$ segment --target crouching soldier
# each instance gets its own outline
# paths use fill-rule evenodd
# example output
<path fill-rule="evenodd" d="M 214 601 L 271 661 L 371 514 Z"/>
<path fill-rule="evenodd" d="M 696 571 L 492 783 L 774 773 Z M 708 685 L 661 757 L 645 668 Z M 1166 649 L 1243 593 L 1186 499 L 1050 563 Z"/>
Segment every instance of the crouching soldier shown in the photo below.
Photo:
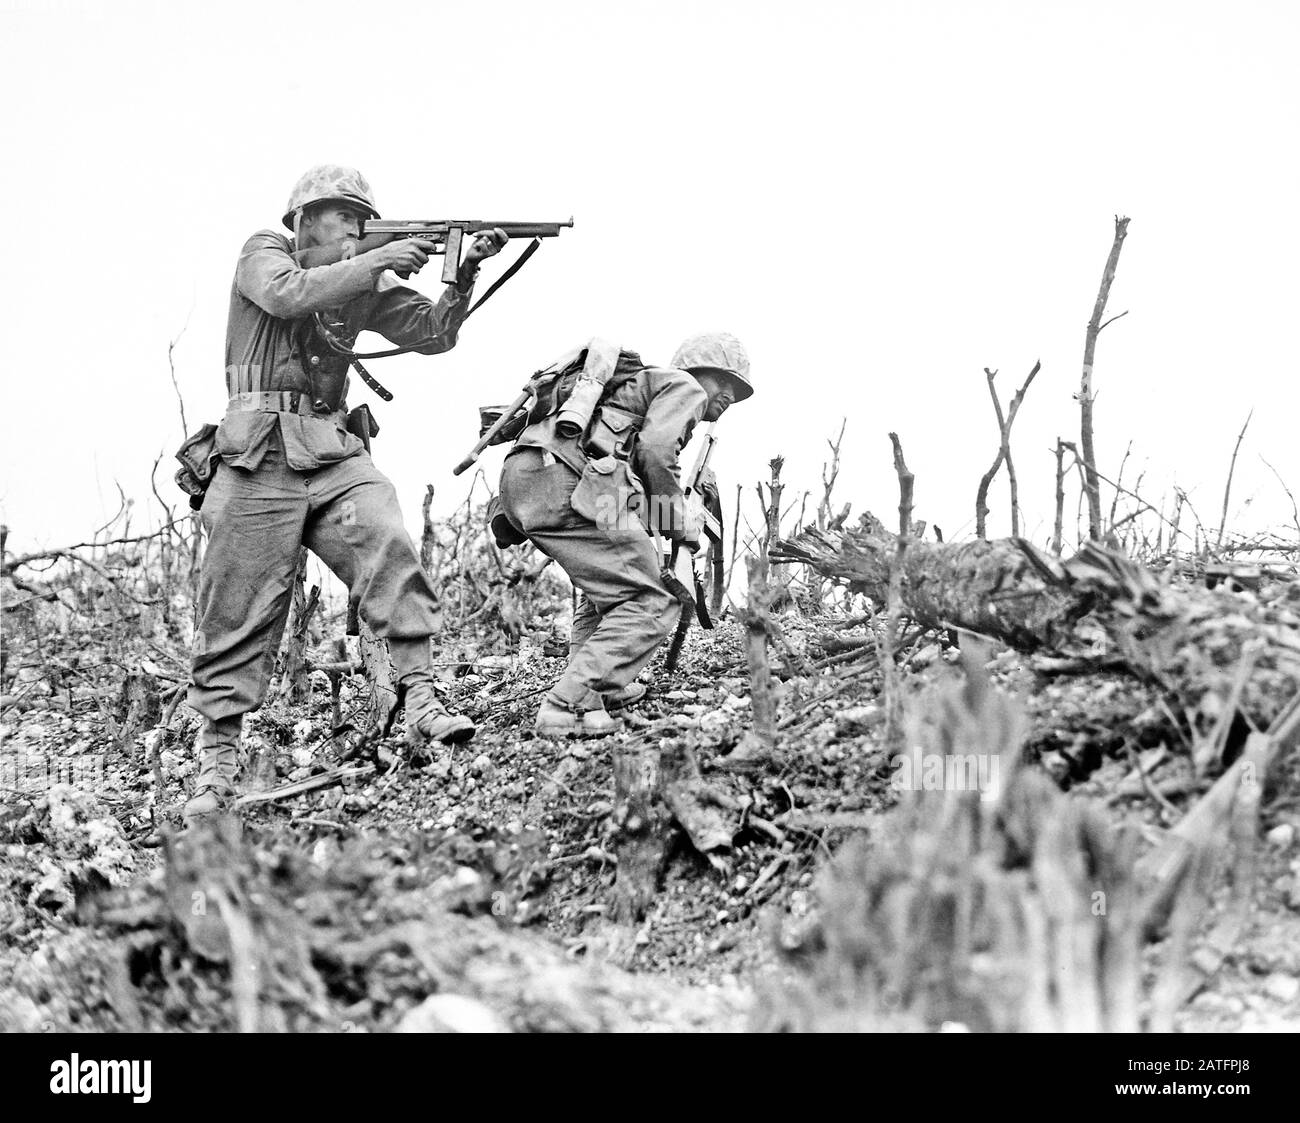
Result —
<path fill-rule="evenodd" d="M 537 401 L 504 464 L 500 487 L 500 508 L 510 527 L 560 564 L 582 594 L 574 621 L 567 669 L 544 699 L 535 720 L 539 733 L 602 736 L 622 725 L 611 713 L 641 698 L 646 689 L 633 681 L 678 620 L 680 605 L 661 580 L 661 560 L 649 528 L 653 528 L 679 548 L 698 549 L 700 529 L 686 517 L 677 459 L 698 421 L 715 422 L 730 405 L 752 395 L 747 354 L 736 337 L 723 333 L 696 336 L 681 344 L 669 369 L 645 365 L 636 354 L 596 340 L 539 374 Z"/>
<path fill-rule="evenodd" d="M 506 237 L 500 230 L 479 237 L 467 253 L 457 280 L 435 301 L 399 284 L 390 270 L 407 277 L 428 262 L 434 244 L 411 238 L 316 268 L 301 268 L 294 252 L 358 238 L 367 219 L 379 217 L 368 183 L 353 169 L 328 164 L 308 171 L 294 189 L 282 219 L 294 238 L 267 229 L 252 235 L 241 252 L 232 288 L 226 347 L 227 412 L 215 435 L 216 468 L 200 509 L 209 541 L 201 573 L 189 703 L 203 717 L 196 791 L 183 812 L 187 821 L 219 811 L 232 795 L 243 715 L 262 704 L 289 609 L 298 549 L 305 544 L 346 584 L 362 619 L 388 643 L 399 688 L 404 688 L 408 738 L 456 742 L 474 735 L 470 720 L 447 712 L 434 693 L 429 639 L 439 628 L 438 598 L 403 524 L 395 490 L 346 423 L 346 366 L 318 353 L 311 315 L 323 311 L 352 338 L 361 330 L 377 331 L 394 343 L 429 355 L 452 349 L 467 311 L 479 261 L 498 252 Z M 318 379 L 320 369 L 332 370 L 331 380 Z"/>

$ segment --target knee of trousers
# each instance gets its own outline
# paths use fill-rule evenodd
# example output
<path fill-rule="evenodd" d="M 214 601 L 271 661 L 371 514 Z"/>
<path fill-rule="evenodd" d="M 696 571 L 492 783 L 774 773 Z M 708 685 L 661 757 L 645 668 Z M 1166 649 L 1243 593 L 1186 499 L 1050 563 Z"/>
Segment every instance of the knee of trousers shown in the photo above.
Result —
<path fill-rule="evenodd" d="M 652 629 L 660 641 L 674 630 L 680 614 L 681 606 L 677 600 L 665 591 L 660 595 L 648 595 L 638 599 L 637 606 L 647 620 L 647 628 Z"/>
<path fill-rule="evenodd" d="M 431 580 L 421 566 L 413 545 L 404 531 L 399 535 L 386 535 L 383 541 L 376 542 L 367 564 L 363 565 L 352 592 L 357 598 L 360 613 L 377 634 L 385 638 L 416 638 L 430 635 L 437 625 L 437 596 Z"/>

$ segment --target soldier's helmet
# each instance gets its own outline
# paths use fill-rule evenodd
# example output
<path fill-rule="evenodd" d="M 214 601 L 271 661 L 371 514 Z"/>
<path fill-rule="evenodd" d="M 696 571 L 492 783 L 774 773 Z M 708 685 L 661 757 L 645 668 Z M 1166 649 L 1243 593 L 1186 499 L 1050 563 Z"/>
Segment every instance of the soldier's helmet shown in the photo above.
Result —
<path fill-rule="evenodd" d="M 700 334 L 689 338 L 680 345 L 670 363 L 673 367 L 694 373 L 705 370 L 717 371 L 729 376 L 735 389 L 736 401 L 744 400 L 752 395 L 753 389 L 749 376 L 750 365 L 746 351 L 740 341 L 728 332 Z"/>
<path fill-rule="evenodd" d="M 339 165 L 325 164 L 310 168 L 297 182 L 290 196 L 282 221 L 287 228 L 293 230 L 296 213 L 314 203 L 329 201 L 347 202 L 366 212 L 368 218 L 379 219 L 371 188 L 364 176 L 355 169 Z"/>

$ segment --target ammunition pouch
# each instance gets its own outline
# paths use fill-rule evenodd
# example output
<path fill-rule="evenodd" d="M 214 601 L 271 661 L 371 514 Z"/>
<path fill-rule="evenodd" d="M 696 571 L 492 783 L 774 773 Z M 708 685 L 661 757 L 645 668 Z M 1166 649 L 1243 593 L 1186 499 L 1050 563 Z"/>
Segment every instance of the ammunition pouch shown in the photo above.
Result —
<path fill-rule="evenodd" d="M 589 460 L 570 499 L 570 506 L 578 514 L 594 523 L 613 539 L 634 530 L 637 535 L 644 533 L 642 521 L 646 505 L 644 491 L 625 458 L 609 455 Z"/>
<path fill-rule="evenodd" d="M 593 458 L 614 456 L 625 459 L 631 458 L 635 438 L 644 422 L 643 416 L 605 403 L 598 408 L 588 427 L 582 443 L 583 450 Z"/>
<path fill-rule="evenodd" d="M 204 425 L 192 436 L 185 441 L 175 455 L 182 465 L 175 474 L 175 482 L 180 489 L 187 493 L 191 510 L 200 510 L 220 457 L 216 449 L 217 426 L 209 423 Z"/>

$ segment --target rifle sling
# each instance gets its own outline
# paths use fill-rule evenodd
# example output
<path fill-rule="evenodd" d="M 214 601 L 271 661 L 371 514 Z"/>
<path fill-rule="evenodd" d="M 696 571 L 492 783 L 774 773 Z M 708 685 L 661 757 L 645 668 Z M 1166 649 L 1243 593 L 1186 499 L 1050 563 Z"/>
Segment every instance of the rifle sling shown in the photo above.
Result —
<path fill-rule="evenodd" d="M 488 289 L 475 303 L 466 314 L 466 319 L 480 307 L 501 287 L 516 274 L 541 245 L 541 238 L 534 238 L 515 261 Z"/>

